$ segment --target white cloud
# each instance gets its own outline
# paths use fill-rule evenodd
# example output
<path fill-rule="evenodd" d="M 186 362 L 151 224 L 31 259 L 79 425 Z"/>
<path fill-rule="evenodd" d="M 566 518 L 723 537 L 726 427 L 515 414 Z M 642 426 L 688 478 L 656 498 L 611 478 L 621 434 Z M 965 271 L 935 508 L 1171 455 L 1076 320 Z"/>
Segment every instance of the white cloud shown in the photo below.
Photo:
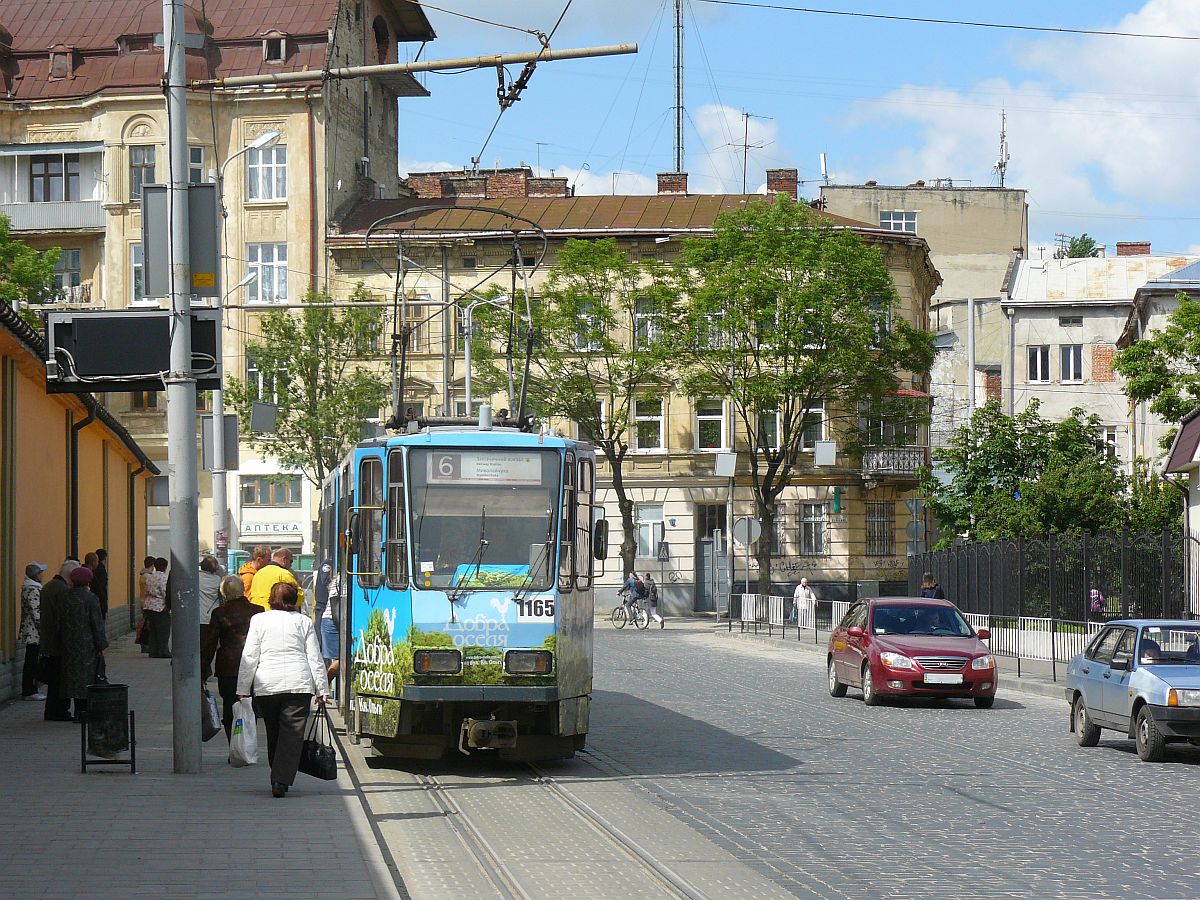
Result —
<path fill-rule="evenodd" d="M 581 169 L 568 166 L 560 166 L 553 171 L 557 177 L 566 177 L 569 185 L 574 183 L 577 195 L 605 195 L 615 193 L 622 194 L 655 194 L 657 189 L 657 179 L 636 173 L 595 171 L 591 169 Z"/>
<path fill-rule="evenodd" d="M 400 156 L 398 167 L 401 177 L 405 177 L 414 172 L 457 171 L 461 171 L 463 167 L 446 161 L 422 161 Z"/>
<path fill-rule="evenodd" d="M 700 150 L 693 145 L 685 160 L 690 173 L 689 190 L 698 193 L 741 193 L 743 188 L 743 159 L 745 155 L 746 191 L 755 193 L 759 184 L 766 191 L 762 179 L 764 170 L 785 152 L 778 142 L 778 126 L 775 121 L 751 116 L 747 123 L 741 111 L 728 106 L 706 103 L 696 110 L 693 119 L 701 140 Z M 748 152 L 742 151 L 745 144 L 751 145 Z"/>

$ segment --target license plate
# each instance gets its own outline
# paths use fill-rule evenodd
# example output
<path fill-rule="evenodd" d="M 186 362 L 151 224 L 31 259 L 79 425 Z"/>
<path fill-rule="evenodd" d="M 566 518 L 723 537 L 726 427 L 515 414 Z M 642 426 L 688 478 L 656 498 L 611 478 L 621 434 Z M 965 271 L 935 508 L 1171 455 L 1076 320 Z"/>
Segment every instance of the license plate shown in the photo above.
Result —
<path fill-rule="evenodd" d="M 963 684 L 963 674 L 942 674 L 926 673 L 923 680 L 927 684 Z"/>

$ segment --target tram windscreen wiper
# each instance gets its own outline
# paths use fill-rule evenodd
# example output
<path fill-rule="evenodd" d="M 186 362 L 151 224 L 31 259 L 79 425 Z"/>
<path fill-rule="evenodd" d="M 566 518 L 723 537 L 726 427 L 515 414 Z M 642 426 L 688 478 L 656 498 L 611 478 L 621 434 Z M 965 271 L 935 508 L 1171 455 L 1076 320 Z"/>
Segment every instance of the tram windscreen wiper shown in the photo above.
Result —
<path fill-rule="evenodd" d="M 481 509 L 479 546 L 474 557 L 468 565 L 454 590 L 450 593 L 451 611 L 453 622 L 453 603 L 458 600 L 461 595 L 466 589 L 466 584 L 473 578 L 477 577 L 481 568 L 484 555 L 489 544 L 486 538 L 486 504 Z"/>

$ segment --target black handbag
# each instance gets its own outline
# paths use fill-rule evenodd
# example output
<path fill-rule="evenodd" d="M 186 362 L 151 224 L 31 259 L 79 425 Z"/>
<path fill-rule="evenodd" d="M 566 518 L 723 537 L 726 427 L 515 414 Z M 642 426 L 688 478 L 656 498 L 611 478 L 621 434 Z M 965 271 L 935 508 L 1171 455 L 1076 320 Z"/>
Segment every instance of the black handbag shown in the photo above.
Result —
<path fill-rule="evenodd" d="M 60 664 L 59 658 L 50 656 L 45 654 L 40 654 L 37 664 L 36 677 L 39 682 L 51 685 L 57 684 Z"/>
<path fill-rule="evenodd" d="M 332 730 L 329 724 L 326 711 L 322 705 L 312 717 L 306 737 L 302 745 L 298 771 L 316 778 L 329 781 L 337 779 L 336 755 L 332 743 Z"/>

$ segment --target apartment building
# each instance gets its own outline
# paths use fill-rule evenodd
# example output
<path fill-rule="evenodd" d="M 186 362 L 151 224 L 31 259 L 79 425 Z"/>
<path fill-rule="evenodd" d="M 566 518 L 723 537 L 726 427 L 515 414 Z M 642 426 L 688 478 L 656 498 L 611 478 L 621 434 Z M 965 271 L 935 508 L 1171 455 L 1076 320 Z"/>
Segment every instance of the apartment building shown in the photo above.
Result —
<path fill-rule="evenodd" d="M 363 284 L 390 297 L 395 278 L 380 272 L 371 255 L 393 259 L 402 233 L 405 255 L 414 261 L 403 281 L 410 322 L 420 322 L 408 346 L 405 411 L 466 415 L 462 317 L 441 312 L 479 284 L 510 288 L 511 219 L 470 208 L 481 205 L 540 222 L 550 244 L 543 267 L 533 278 L 534 290 L 567 238 L 616 238 L 634 259 L 676 260 L 683 238 L 711 234 L 718 214 L 764 199 L 760 196 L 690 194 L 685 173 L 661 174 L 656 196 L 574 196 L 564 178 L 536 178 L 528 168 L 522 167 L 471 172 L 413 173 L 408 180 L 414 199 L 362 202 L 334 227 L 327 239 L 336 285 Z M 744 442 L 728 404 L 719 398 L 695 399 L 672 392 L 636 402 L 625 482 L 635 502 L 638 546 L 636 568 L 656 574 L 669 611 L 712 610 L 711 575 L 720 548 L 713 536 L 728 533 L 730 504 L 735 518 L 753 513 Z M 806 575 L 824 600 L 854 597 L 860 581 L 905 590 L 909 510 L 904 501 L 915 497 L 916 469 L 928 461 L 927 434 L 914 435 L 910 447 L 869 450 L 861 459 L 840 452 L 832 466 L 815 465 L 816 442 L 840 437 L 823 411 L 816 411 L 807 438 L 810 456 L 781 499 L 772 568 L 775 591 L 786 591 Z M 939 277 L 923 237 L 827 214 L 840 227 L 851 228 L 882 251 L 902 301 L 898 314 L 925 328 Z M 796 196 L 796 170 L 769 170 L 768 191 Z M 741 451 L 734 485 L 714 470 L 718 451 Z M 619 585 L 619 528 L 612 530 L 611 560 L 601 584 L 612 591 Z M 610 521 L 620 521 L 618 512 L 603 465 L 598 477 Z M 752 554 L 748 573 L 739 549 L 733 582 L 756 581 L 759 570 Z M 363 243 L 370 224 L 395 213 L 398 219 L 371 232 L 369 249 Z M 538 248 L 527 242 L 518 249 L 525 265 L 531 265 Z M 903 384 L 904 391 L 927 398 L 924 381 Z M 433 202 L 442 208 L 403 216 L 406 209 Z M 573 422 L 552 422 L 566 434 L 579 434 Z M 657 558 L 660 540 L 669 547 L 669 560 Z M 505 396 L 491 398 L 498 408 L 509 405 Z M 432 275 L 448 272 L 448 286 Z"/>
<path fill-rule="evenodd" d="M 60 303 L 94 310 L 164 305 L 162 299 L 145 295 L 141 238 L 141 187 L 166 180 L 166 122 L 162 89 L 162 8 L 159 2 L 61 0 L 50 15 L 41 0 L 8 0 L 0 5 L 0 67 L 5 91 L 0 97 L 0 213 L 10 217 L 13 233 L 38 249 L 62 248 L 56 280 Z M 385 78 L 278 87 L 195 89 L 188 96 L 189 181 L 217 183 L 223 210 L 221 279 L 228 296 L 224 352 L 226 372 L 245 372 L 244 338 L 257 332 L 258 310 L 296 301 L 325 276 L 324 222 L 356 201 L 397 193 L 397 98 L 424 96 L 427 92 L 409 75 Z M 400 44 L 436 37 L 420 5 L 406 0 L 323 0 L 295 4 L 278 0 L 208 0 L 185 8 L 187 74 L 194 80 L 397 61 Z M 309 491 L 260 489 L 280 468 L 243 445 L 244 474 L 230 473 L 228 489 L 233 523 L 230 547 L 266 542 L 311 549 Z M 165 460 L 165 397 L 155 392 L 109 393 L 104 399 L 154 460 Z M 213 547 L 211 488 L 201 475 L 201 545 Z M 150 552 L 166 549 L 166 506 L 151 508 Z M 165 478 L 156 485 L 155 501 L 165 501 Z"/>

